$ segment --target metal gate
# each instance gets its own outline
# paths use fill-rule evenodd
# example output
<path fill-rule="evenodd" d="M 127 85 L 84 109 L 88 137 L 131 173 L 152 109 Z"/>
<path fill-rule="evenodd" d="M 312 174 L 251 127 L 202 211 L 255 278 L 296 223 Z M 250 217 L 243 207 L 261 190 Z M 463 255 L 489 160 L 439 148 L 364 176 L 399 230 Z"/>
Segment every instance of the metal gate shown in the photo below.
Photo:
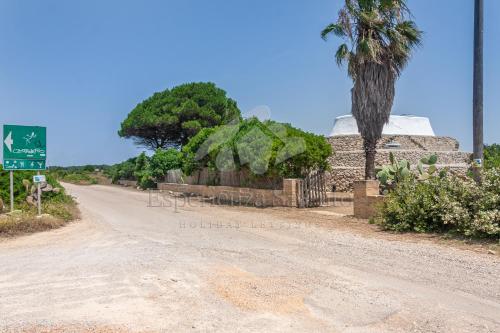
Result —
<path fill-rule="evenodd" d="M 297 202 L 299 208 L 314 207 L 318 207 L 322 205 L 326 204 L 327 200 L 326 189 L 325 176 L 324 171 L 315 171 L 310 173 L 303 179 L 297 183 Z"/>

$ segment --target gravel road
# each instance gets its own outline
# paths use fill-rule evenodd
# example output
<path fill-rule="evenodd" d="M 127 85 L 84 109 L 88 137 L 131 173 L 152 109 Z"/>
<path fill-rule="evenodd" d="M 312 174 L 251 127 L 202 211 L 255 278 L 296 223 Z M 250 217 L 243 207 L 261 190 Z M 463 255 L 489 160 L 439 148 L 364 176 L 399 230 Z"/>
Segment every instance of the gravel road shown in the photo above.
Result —
<path fill-rule="evenodd" d="M 7 332 L 289 332 L 500 332 L 500 261 L 497 256 L 482 254 L 426 243 L 396 241 L 357 235 L 351 231 L 318 227 L 310 223 L 298 224 L 265 210 L 202 206 L 199 201 L 187 206 L 178 201 L 178 208 L 168 207 L 148 207 L 148 194 L 110 186 L 77 186 L 66 184 L 66 188 L 78 199 L 83 219 L 58 230 L 0 241 L 0 331 Z"/>

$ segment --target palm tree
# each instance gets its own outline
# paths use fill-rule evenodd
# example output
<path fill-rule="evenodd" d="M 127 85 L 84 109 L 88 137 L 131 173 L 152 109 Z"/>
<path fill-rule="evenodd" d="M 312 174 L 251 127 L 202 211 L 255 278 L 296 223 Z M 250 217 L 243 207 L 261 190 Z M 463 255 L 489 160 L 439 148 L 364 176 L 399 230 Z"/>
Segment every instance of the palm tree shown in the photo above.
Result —
<path fill-rule="evenodd" d="M 345 6 L 340 10 L 337 22 L 328 25 L 321 33 L 321 37 L 325 40 L 332 34 L 343 39 L 345 43 L 341 44 L 336 53 L 336 61 L 339 66 L 347 62 L 348 75 L 353 79 L 352 98 L 352 113 L 356 120 L 363 142 L 366 160 L 365 169 L 365 179 L 375 179 L 375 164 L 376 144 L 381 137 L 384 124 L 388 122 L 395 95 L 395 82 L 409 61 L 412 51 L 421 43 L 422 33 L 413 21 L 408 18 L 412 16 L 404 0 L 345 0 Z"/>

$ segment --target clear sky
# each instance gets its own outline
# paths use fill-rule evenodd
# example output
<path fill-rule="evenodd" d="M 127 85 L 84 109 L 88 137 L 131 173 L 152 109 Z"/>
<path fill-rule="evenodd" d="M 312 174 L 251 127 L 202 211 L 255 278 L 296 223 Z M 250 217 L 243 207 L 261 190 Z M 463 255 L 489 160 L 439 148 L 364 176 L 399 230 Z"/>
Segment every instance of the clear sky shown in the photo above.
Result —
<path fill-rule="evenodd" d="M 0 123 L 48 126 L 48 162 L 52 165 L 68 165 L 92 163 L 115 163 L 137 154 L 139 150 L 129 141 L 118 137 L 117 133 L 120 123 L 134 106 L 155 92 L 186 82 L 211 81 L 226 90 L 244 113 L 260 105 L 268 105 L 272 118 L 313 132 L 328 135 L 335 117 L 350 112 L 350 82 L 344 69 L 339 69 L 332 58 L 338 42 L 333 39 L 326 43 L 320 39 L 319 32 L 328 23 L 335 20 L 343 0 L 157 0 L 72 0 L 0 0 Z M 425 31 L 424 46 L 419 49 L 398 83 L 393 114 L 416 114 L 430 117 L 436 134 L 456 137 L 466 151 L 472 148 L 472 80 L 473 0 L 409 0 L 409 5 L 420 28 Z M 485 139 L 487 143 L 500 142 L 500 91 L 500 0 L 485 0 Z"/>

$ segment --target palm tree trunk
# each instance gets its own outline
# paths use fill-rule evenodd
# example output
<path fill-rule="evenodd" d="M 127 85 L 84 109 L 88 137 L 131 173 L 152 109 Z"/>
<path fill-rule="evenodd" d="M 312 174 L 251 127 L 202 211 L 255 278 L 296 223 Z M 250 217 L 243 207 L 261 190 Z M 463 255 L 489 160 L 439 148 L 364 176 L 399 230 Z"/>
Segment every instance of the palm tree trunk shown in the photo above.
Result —
<path fill-rule="evenodd" d="M 376 179 L 375 170 L 375 165 L 376 145 L 377 141 L 375 140 L 364 139 L 363 142 L 365 154 L 365 180 L 372 180 Z"/>
<path fill-rule="evenodd" d="M 384 126 L 389 120 L 390 114 L 394 99 L 395 91 L 395 83 L 396 75 L 389 65 L 372 62 L 366 62 L 359 66 L 358 74 L 356 78 L 352 92 L 352 113 L 356 120 L 358 128 L 363 140 L 366 161 L 365 168 L 365 179 L 368 180 L 376 179 L 375 174 L 375 165 L 376 145 L 378 141 L 382 136 Z"/>

